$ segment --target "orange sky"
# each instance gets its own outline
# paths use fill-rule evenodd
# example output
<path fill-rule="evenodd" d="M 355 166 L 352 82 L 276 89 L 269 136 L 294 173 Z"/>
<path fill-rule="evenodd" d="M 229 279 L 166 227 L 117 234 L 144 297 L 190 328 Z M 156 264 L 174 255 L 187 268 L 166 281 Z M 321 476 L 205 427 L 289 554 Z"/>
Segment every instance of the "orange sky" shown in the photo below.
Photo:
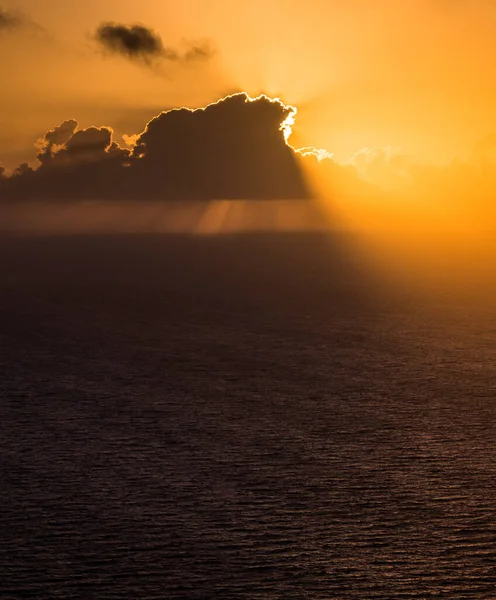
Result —
<path fill-rule="evenodd" d="M 198 106 L 240 88 L 252 94 L 264 91 L 300 108 L 292 143 L 328 148 L 342 162 L 364 147 L 398 147 L 422 162 L 447 162 L 455 157 L 468 158 L 476 142 L 496 130 L 496 85 L 493 75 L 496 69 L 496 3 L 492 0 L 292 0 L 180 0 L 173 1 L 137 0 L 70 0 L 6 0 L 0 7 L 21 10 L 43 29 L 32 26 L 16 32 L 0 32 L 0 49 L 4 58 L 0 63 L 0 79 L 3 83 L 0 101 L 0 160 L 10 168 L 27 158 L 34 159 L 33 142 L 50 128 L 73 116 L 83 125 L 112 125 L 119 134 L 139 132 L 146 120 L 164 108 L 179 105 Z M 125 23 L 140 22 L 154 29 L 167 45 L 178 46 L 184 40 L 208 40 L 217 50 L 211 63 L 170 68 L 165 76 L 117 57 L 103 56 L 91 38 L 98 24 L 108 20 Z"/>

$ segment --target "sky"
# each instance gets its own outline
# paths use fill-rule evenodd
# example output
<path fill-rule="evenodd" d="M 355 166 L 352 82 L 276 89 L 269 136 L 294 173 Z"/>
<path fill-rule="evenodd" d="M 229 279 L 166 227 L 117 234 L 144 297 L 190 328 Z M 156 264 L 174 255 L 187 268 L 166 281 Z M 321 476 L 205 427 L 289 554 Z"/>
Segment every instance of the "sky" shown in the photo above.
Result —
<path fill-rule="evenodd" d="M 439 276 L 448 270 L 458 280 L 462 263 L 467 273 L 485 272 L 494 281 L 496 214 L 496 44 L 496 0 L 140 0 L 70 0 L 0 0 L 0 79 L 3 83 L 0 98 L 0 229 L 15 229 L 27 222 L 36 229 L 95 228 L 111 223 L 113 228 L 146 227 L 214 233 L 248 227 L 304 228 L 341 227 L 364 233 L 372 240 L 365 253 L 378 250 L 382 261 L 410 277 L 414 269 L 421 281 L 437 259 Z M 288 199 L 314 200 L 311 210 L 289 209 Z M 39 204 L 13 210 L 5 200 L 38 200 Z M 168 209 L 157 219 L 155 200 L 168 200 Z M 200 207 L 187 208 L 172 203 L 185 200 L 200 201 Z M 283 204 L 260 207 L 251 200 L 276 200 Z M 120 202 L 138 201 L 131 209 Z"/>
<path fill-rule="evenodd" d="M 323 147 L 344 163 L 364 148 L 395 148 L 421 163 L 438 165 L 470 157 L 477 142 L 496 131 L 496 47 L 494 43 L 496 4 L 493 0 L 231 0 L 103 0 L 96 2 L 77 0 L 5 0 L 0 8 L 23 17 L 23 27 L 0 30 L 2 94 L 0 98 L 0 161 L 9 169 L 24 161 L 35 163 L 34 141 L 68 118 L 75 118 L 82 127 L 107 125 L 113 127 L 117 136 L 141 133 L 144 123 L 164 109 L 180 106 L 198 107 L 233 92 L 245 91 L 252 96 L 264 92 L 299 108 L 292 139 L 293 145 Z M 159 35 L 164 45 L 183 53 L 194 44 L 211 48 L 209 60 L 175 64 L 171 61 L 158 69 L 108 52 L 95 40 L 95 32 L 105 21 L 128 25 L 141 23 Z"/>

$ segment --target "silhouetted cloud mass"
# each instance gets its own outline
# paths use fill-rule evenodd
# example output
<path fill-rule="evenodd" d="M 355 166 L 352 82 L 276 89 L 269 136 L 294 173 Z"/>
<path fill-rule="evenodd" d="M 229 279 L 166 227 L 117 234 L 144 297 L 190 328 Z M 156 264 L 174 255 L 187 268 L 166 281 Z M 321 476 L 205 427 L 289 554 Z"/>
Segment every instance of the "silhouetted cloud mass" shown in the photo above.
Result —
<path fill-rule="evenodd" d="M 107 22 L 100 25 L 97 29 L 94 37 L 101 47 L 112 54 L 119 55 L 132 60 L 138 60 L 150 65 L 153 61 L 164 60 L 174 62 L 187 62 L 208 60 L 213 54 L 212 48 L 206 44 L 186 43 L 186 50 L 182 53 L 174 48 L 164 45 L 161 37 L 150 28 L 140 24 L 129 25 Z"/>
<path fill-rule="evenodd" d="M 254 99 L 243 93 L 238 93 L 196 110 L 182 108 L 163 112 L 147 124 L 143 132 L 136 137 L 133 148 L 123 148 L 114 141 L 112 129 L 108 127 L 91 127 L 79 130 L 76 120 L 68 120 L 48 132 L 37 142 L 39 167 L 34 170 L 25 165 L 20 166 L 12 177 L 1 180 L 0 197 L 16 199 L 30 198 L 65 199 L 89 198 L 198 200 L 221 199 L 275 199 L 308 198 L 310 194 L 301 170 L 301 157 L 286 141 L 284 124 L 295 116 L 296 108 L 264 96 Z"/>
<path fill-rule="evenodd" d="M 27 175 L 33 173 L 34 171 L 32 167 L 26 162 L 23 162 L 14 170 L 13 175 L 14 177 L 19 176 Z"/>

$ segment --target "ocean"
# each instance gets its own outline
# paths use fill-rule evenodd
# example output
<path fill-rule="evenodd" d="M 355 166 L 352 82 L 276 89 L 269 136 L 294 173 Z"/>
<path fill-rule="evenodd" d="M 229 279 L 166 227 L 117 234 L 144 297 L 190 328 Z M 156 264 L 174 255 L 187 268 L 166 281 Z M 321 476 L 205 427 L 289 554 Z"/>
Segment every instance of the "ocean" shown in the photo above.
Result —
<path fill-rule="evenodd" d="M 449 293 L 428 295 L 384 282 L 344 235 L 316 233 L 252 233 L 242 235 L 1 235 L 0 249 L 0 599 L 156 600 L 161 599 L 332 600 L 495 599 L 496 595 L 496 305 L 493 296 L 472 301 Z"/>

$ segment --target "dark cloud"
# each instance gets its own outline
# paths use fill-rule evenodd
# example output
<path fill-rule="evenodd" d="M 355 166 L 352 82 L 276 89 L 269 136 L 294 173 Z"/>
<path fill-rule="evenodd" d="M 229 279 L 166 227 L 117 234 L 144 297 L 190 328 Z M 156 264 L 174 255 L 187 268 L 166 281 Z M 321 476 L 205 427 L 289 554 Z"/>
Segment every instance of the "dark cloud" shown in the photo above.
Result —
<path fill-rule="evenodd" d="M 138 138 L 134 149 L 135 169 L 141 173 L 140 182 L 153 185 L 147 190 L 149 196 L 158 185 L 162 194 L 200 198 L 273 198 L 304 197 L 307 193 L 294 151 L 286 144 L 281 127 L 282 123 L 293 114 L 294 109 L 264 96 L 253 101 L 245 94 L 235 94 L 205 108 L 193 111 L 187 109 L 173 110 L 162 114 L 150 121 L 144 131 Z M 171 172 L 166 177 L 156 178 L 168 166 Z"/>
<path fill-rule="evenodd" d="M 19 12 L 15 12 L 4 9 L 0 7 L 0 32 L 5 31 L 9 31 L 21 28 L 28 22 L 26 18 Z"/>
<path fill-rule="evenodd" d="M 58 148 L 62 146 L 68 142 L 74 134 L 78 126 L 77 121 L 71 119 L 64 122 L 59 126 L 47 132 L 42 140 L 39 140 L 37 144 L 39 151 L 37 155 L 38 160 L 43 164 L 46 164 L 53 160 L 54 153 L 56 153 Z"/>
<path fill-rule="evenodd" d="M 164 60 L 172 62 L 187 62 L 207 60 L 213 55 L 213 49 L 207 44 L 201 44 L 187 43 L 185 52 L 181 52 L 169 46 L 164 45 L 160 36 L 151 29 L 141 24 L 127 25 L 108 22 L 100 25 L 97 30 L 94 37 L 101 47 L 113 54 L 120 55 L 132 60 L 137 60 L 149 64 L 155 61 Z"/>
<path fill-rule="evenodd" d="M 116 143 L 112 141 L 112 130 L 107 127 L 92 127 L 81 130 L 77 130 L 77 122 L 67 122 L 65 123 L 75 123 L 74 129 L 64 144 L 60 146 L 52 146 L 52 150 L 49 154 L 43 153 L 44 164 L 53 166 L 83 163 L 93 163 L 106 160 L 110 157 L 113 158 L 120 153 L 122 158 L 126 158 L 129 154 L 129 152 L 119 147 Z"/>
<path fill-rule="evenodd" d="M 27 32 L 36 35 L 42 35 L 49 38 L 44 28 L 34 21 L 26 14 L 19 10 L 11 10 L 0 7 L 0 35 L 5 32 Z"/>
<path fill-rule="evenodd" d="M 13 177 L 17 177 L 28 176 L 34 172 L 32 168 L 28 163 L 24 162 L 25 163 L 22 163 L 15 169 L 13 173 Z"/>
<path fill-rule="evenodd" d="M 136 137 L 133 150 L 120 147 L 112 138 L 112 130 L 107 127 L 79 129 L 75 120 L 69 120 L 51 130 L 37 143 L 39 167 L 35 170 L 19 169 L 14 177 L 4 180 L 0 186 L 0 198 L 65 198 L 176 199 L 272 199 L 307 198 L 310 194 L 301 170 L 301 157 L 286 143 L 284 123 L 293 118 L 296 109 L 264 96 L 252 100 L 244 92 L 227 97 L 202 109 L 192 110 L 184 108 L 163 112 L 147 124 L 143 132 Z"/>
<path fill-rule="evenodd" d="M 139 59 L 147 61 L 151 59 L 161 57 L 165 55 L 169 58 L 169 51 L 163 45 L 161 38 L 152 30 L 142 25 L 133 25 L 129 26 L 115 23 L 102 23 L 96 31 L 95 38 L 107 51 L 125 56 L 132 59 Z"/>

